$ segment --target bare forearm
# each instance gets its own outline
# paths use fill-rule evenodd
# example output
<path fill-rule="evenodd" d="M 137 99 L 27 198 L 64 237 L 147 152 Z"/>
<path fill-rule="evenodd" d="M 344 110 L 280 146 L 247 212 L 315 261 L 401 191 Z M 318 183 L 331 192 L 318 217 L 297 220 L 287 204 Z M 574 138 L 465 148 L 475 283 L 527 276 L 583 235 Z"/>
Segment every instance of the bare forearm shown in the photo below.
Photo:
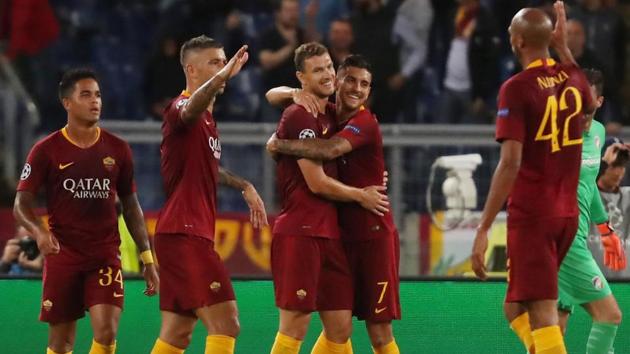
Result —
<path fill-rule="evenodd" d="M 335 143 L 328 139 L 321 139 L 317 138 L 315 139 L 305 139 L 297 140 L 277 139 L 276 144 L 277 152 L 282 154 L 296 156 L 316 160 L 330 160 L 339 156 L 335 154 Z"/>
<path fill-rule="evenodd" d="M 233 188 L 239 190 L 243 191 L 252 184 L 245 179 L 219 166 L 219 183 Z"/>
<path fill-rule="evenodd" d="M 195 122 L 214 100 L 217 93 L 226 81 L 226 77 L 222 76 L 220 72 L 207 81 L 191 95 L 182 113 L 182 119 L 187 122 Z"/>
<path fill-rule="evenodd" d="M 137 246 L 138 250 L 142 252 L 150 249 L 150 243 L 149 245 L 148 235 L 142 211 L 139 207 L 132 207 L 127 208 L 123 207 L 123 217 L 132 238 Z"/>
<path fill-rule="evenodd" d="M 484 208 L 480 222 L 479 227 L 487 231 L 491 226 L 496 216 L 502 208 L 512 189 L 518 173 L 519 168 L 516 166 L 507 165 L 501 162 L 500 162 L 495 171 L 491 184 L 490 189 Z"/>
<path fill-rule="evenodd" d="M 313 190 L 314 193 L 331 200 L 343 202 L 360 202 L 361 196 L 361 190 L 357 188 L 348 186 L 330 177 L 325 177 L 327 178 L 319 183 L 315 190 Z"/>
<path fill-rule="evenodd" d="M 13 214 L 18 223 L 27 229 L 34 237 L 47 232 L 43 221 L 34 213 L 35 207 L 33 197 L 22 197 L 18 195 L 14 205 Z M 22 192 L 18 192 L 19 195 Z"/>
<path fill-rule="evenodd" d="M 566 47 L 561 47 L 563 48 L 555 48 L 556 53 L 562 64 L 571 64 L 578 65 L 570 50 Z"/>
<path fill-rule="evenodd" d="M 285 86 L 277 87 L 268 90 L 265 96 L 267 100 L 272 106 L 281 107 L 287 107 L 293 103 L 293 94 L 297 89 Z"/>

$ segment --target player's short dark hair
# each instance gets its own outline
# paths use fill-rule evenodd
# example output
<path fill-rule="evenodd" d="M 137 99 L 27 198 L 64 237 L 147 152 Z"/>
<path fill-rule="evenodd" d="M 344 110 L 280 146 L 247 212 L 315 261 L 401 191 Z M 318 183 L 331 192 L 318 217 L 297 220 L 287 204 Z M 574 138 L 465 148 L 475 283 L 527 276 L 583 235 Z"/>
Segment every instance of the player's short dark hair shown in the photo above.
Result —
<path fill-rule="evenodd" d="M 69 97 L 73 93 L 75 84 L 79 81 L 85 79 L 92 79 L 98 82 L 97 76 L 94 71 L 88 68 L 76 68 L 68 70 L 63 74 L 61 79 L 59 83 L 58 91 L 59 99 L 61 100 Z"/>
<path fill-rule="evenodd" d="M 602 71 L 592 68 L 588 68 L 583 70 L 584 73 L 586 77 L 590 84 L 590 85 L 595 86 L 596 91 L 599 97 L 603 95 L 604 79 L 604 77 Z"/>
<path fill-rule="evenodd" d="M 349 67 L 353 67 L 367 70 L 368 72 L 372 73 L 371 66 L 367 60 L 361 55 L 356 54 L 352 54 L 345 58 L 343 62 L 338 66 L 338 72 Z"/>
<path fill-rule="evenodd" d="M 320 56 L 328 53 L 328 49 L 323 45 L 317 42 L 310 42 L 301 45 L 295 50 L 294 57 L 294 62 L 296 70 L 303 72 L 304 70 L 304 64 L 305 60 L 316 56 Z"/>
<path fill-rule="evenodd" d="M 212 38 L 208 37 L 204 35 L 202 35 L 192 38 L 187 41 L 181 46 L 180 53 L 180 62 L 183 66 L 186 55 L 189 51 L 196 50 L 204 49 L 215 48 L 219 49 L 225 47 L 220 42 Z"/>

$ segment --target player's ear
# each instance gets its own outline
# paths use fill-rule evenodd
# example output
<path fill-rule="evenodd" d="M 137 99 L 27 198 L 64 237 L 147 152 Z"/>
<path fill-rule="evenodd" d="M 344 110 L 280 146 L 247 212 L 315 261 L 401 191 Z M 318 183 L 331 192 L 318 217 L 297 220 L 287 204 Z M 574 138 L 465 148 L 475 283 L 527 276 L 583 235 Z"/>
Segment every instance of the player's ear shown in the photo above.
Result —
<path fill-rule="evenodd" d="M 62 105 L 66 111 L 70 109 L 70 105 L 71 103 L 69 98 L 67 97 L 63 97 L 61 100 Z"/>
<path fill-rule="evenodd" d="M 301 71 L 297 70 L 299 71 L 296 71 L 296 76 L 298 80 L 299 80 L 303 87 L 304 85 L 304 75 Z"/>
<path fill-rule="evenodd" d="M 599 108 L 603 105 L 604 101 L 604 96 L 598 96 L 597 99 L 597 108 Z"/>

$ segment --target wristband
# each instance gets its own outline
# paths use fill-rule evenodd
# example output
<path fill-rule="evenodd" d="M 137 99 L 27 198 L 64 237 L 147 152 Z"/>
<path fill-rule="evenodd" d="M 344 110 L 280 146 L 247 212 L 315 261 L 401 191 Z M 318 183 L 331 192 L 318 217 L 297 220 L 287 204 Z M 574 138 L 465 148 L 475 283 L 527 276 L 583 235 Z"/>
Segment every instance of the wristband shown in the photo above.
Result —
<path fill-rule="evenodd" d="M 151 250 L 146 250 L 140 253 L 140 258 L 142 262 L 144 265 L 153 264 L 154 262 L 154 261 Z"/>
<path fill-rule="evenodd" d="M 607 223 L 597 224 L 598 230 L 601 236 L 606 237 L 604 236 L 609 236 L 614 233 L 614 229 L 606 222 Z"/>

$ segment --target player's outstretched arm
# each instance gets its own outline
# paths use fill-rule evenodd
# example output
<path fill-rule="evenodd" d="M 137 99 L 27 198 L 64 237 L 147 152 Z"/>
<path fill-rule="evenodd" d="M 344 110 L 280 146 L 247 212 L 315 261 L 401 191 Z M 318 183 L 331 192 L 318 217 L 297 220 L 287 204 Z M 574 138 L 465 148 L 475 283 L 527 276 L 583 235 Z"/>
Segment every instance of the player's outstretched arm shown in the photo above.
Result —
<path fill-rule="evenodd" d="M 522 143 L 515 140 L 505 140 L 501 146 L 501 153 L 500 160 L 493 176 L 489 193 L 482 214 L 480 222 L 474 242 L 471 259 L 474 272 L 481 279 L 486 279 L 485 254 L 488 245 L 487 234 L 497 214 L 501 210 L 511 191 L 519 171 L 522 155 Z"/>
<path fill-rule="evenodd" d="M 268 141 L 266 147 L 269 153 L 273 155 L 278 153 L 316 160 L 323 160 L 325 161 L 334 159 L 351 151 L 353 148 L 349 141 L 341 137 L 335 136 L 328 139 L 312 138 L 314 139 L 297 139 L 293 140 L 283 139 L 278 139 L 275 132 Z"/>
<path fill-rule="evenodd" d="M 388 212 L 389 204 L 387 195 L 385 194 L 386 186 L 381 185 L 362 188 L 357 188 L 346 185 L 326 175 L 320 162 L 306 159 L 299 159 L 298 164 L 306 182 L 311 192 L 331 200 L 346 202 L 357 202 L 364 208 L 376 214 L 381 216 Z"/>
<path fill-rule="evenodd" d="M 181 114 L 181 119 L 186 123 L 190 123 L 195 122 L 208 107 L 210 103 L 214 100 L 217 93 L 227 81 L 239 73 L 243 66 L 248 61 L 247 45 L 243 45 L 237 52 L 220 71 L 196 90 L 190 97 L 182 109 Z"/>
<path fill-rule="evenodd" d="M 61 250 L 57 239 L 48 231 L 40 218 L 35 215 L 35 197 L 32 193 L 25 191 L 17 191 L 14 204 L 13 214 L 18 223 L 23 226 L 32 234 L 36 241 L 39 249 L 42 255 L 46 256 L 50 254 L 57 254 Z"/>
<path fill-rule="evenodd" d="M 147 286 L 144 293 L 149 296 L 155 295 L 159 289 L 159 278 L 152 254 L 148 238 L 148 235 L 142 210 L 139 204 L 136 193 L 132 193 L 128 195 L 120 197 L 124 220 L 137 247 L 140 252 L 140 257 L 144 265 L 144 269 L 143 273 L 145 280 Z"/>
<path fill-rule="evenodd" d="M 320 110 L 318 100 L 316 96 L 301 89 L 284 86 L 280 86 L 268 90 L 265 96 L 268 102 L 273 106 L 285 108 L 294 103 L 304 107 L 304 109 L 316 118 Z"/>
<path fill-rule="evenodd" d="M 554 8 L 556 16 L 556 23 L 552 35 L 551 45 L 557 54 L 561 62 L 565 64 L 571 64 L 578 65 L 568 46 L 568 33 L 566 25 L 567 20 L 565 7 L 563 1 L 556 1 L 554 4 Z"/>
<path fill-rule="evenodd" d="M 268 225 L 267 215 L 264 203 L 252 183 L 241 177 L 219 166 L 219 183 L 241 191 L 242 195 L 250 210 L 250 220 L 254 228 L 261 228 Z"/>

